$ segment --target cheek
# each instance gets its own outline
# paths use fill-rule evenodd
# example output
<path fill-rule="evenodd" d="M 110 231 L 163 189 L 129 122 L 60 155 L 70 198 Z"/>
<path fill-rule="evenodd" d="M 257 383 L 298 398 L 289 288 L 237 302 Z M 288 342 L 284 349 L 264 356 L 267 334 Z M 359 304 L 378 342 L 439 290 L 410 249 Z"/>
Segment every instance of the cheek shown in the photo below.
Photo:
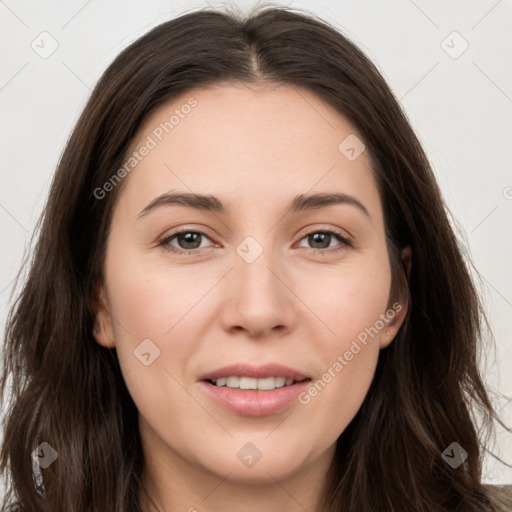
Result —
<path fill-rule="evenodd" d="M 346 316 L 338 321 L 337 328 L 338 336 L 326 338 L 315 347 L 316 351 L 322 354 L 319 372 L 312 381 L 310 385 L 297 399 L 305 408 L 310 426 L 314 432 L 321 433 L 325 444 L 333 443 L 355 417 L 365 398 L 372 382 L 379 355 L 380 334 L 369 335 L 363 326 L 374 323 L 380 312 L 376 307 L 372 315 L 369 310 L 356 321 L 355 316 Z"/>
<path fill-rule="evenodd" d="M 323 329 L 324 334 L 320 336 L 311 334 L 320 363 L 320 373 L 298 401 L 307 406 L 316 418 L 330 418 L 329 428 L 333 437 L 340 434 L 353 418 L 364 400 L 372 381 L 380 350 L 380 338 L 386 331 L 386 322 L 381 319 L 392 319 L 391 315 L 385 316 L 391 280 L 390 269 L 379 260 L 375 260 L 375 264 L 357 268 L 341 273 L 338 277 L 323 281 L 324 287 L 316 289 L 316 293 L 309 295 L 310 303 L 322 314 L 318 315 L 329 329 Z M 319 420 L 318 428 L 325 428 L 325 420 Z"/>
<path fill-rule="evenodd" d="M 118 324 L 117 333 L 123 339 L 128 331 L 134 339 L 154 338 L 164 341 L 172 337 L 173 331 L 179 329 L 181 321 L 191 313 L 194 314 L 194 308 L 199 304 L 219 278 L 216 274 L 200 272 L 193 265 L 171 266 L 164 263 L 151 264 L 151 258 L 136 255 L 130 259 L 126 258 L 121 265 L 112 261 L 111 267 L 107 269 L 109 294 L 112 304 L 115 304 L 115 311 L 112 311 L 119 323 L 125 326 L 124 331 Z"/>
<path fill-rule="evenodd" d="M 335 352 L 343 353 L 345 350 L 349 350 L 350 342 L 358 337 L 364 339 L 366 334 L 370 340 L 376 336 L 374 329 L 375 325 L 382 331 L 382 324 L 379 320 L 385 312 L 388 304 L 391 279 L 390 269 L 385 254 L 380 258 L 369 258 L 362 264 L 348 265 L 326 275 L 316 277 L 316 283 L 309 282 L 303 292 L 308 298 L 308 303 L 328 329 L 320 339 L 324 346 L 322 352 L 331 355 Z M 368 335 L 369 330 L 374 336 Z"/>
<path fill-rule="evenodd" d="M 179 408 L 186 398 L 179 383 L 183 381 L 182 373 L 187 370 L 187 362 L 196 349 L 200 323 L 191 324 L 190 319 L 194 317 L 194 307 L 211 286 L 208 282 L 201 282 L 181 272 L 160 266 L 148 265 L 141 257 L 127 255 L 120 264 L 115 257 L 115 245 L 113 245 L 106 267 L 108 293 L 112 316 L 117 353 L 126 384 L 139 410 L 151 415 L 154 409 L 165 415 L 170 409 L 161 410 L 154 404 L 163 403 L 169 404 L 173 397 L 181 397 L 172 408 Z"/>
<path fill-rule="evenodd" d="M 188 385 L 192 371 L 190 365 L 201 341 L 211 322 L 209 315 L 212 304 L 209 293 L 222 276 L 224 272 L 199 271 L 195 265 L 171 265 L 161 261 L 155 264 L 154 260 L 141 253 L 130 253 L 129 249 L 123 249 L 124 259 L 118 259 L 120 244 L 112 243 L 106 263 L 107 286 L 109 301 L 112 306 L 113 323 L 117 353 L 127 387 L 141 414 L 148 417 L 159 416 L 164 423 L 177 413 L 185 415 L 197 410 L 197 405 L 183 389 L 183 385 Z M 126 241 L 123 247 L 130 248 Z M 199 421 L 201 409 L 198 414 Z"/>

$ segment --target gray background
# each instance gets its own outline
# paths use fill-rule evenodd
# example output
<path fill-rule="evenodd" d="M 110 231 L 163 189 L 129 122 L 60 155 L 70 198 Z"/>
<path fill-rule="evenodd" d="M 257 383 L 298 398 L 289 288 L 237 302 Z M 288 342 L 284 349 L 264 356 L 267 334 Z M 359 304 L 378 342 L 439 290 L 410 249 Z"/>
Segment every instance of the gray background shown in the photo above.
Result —
<path fill-rule="evenodd" d="M 483 367 L 486 379 L 492 389 L 512 395 L 512 271 L 511 267 L 512 243 L 510 224 L 512 217 L 512 150 L 510 125 L 512 121 L 512 0 L 484 1 L 369 0 L 325 1 L 298 1 L 273 3 L 309 10 L 330 22 L 361 47 L 379 68 L 403 106 L 431 161 L 448 205 L 460 230 L 460 238 L 468 246 L 483 283 L 482 292 L 496 337 L 496 350 L 487 349 Z M 117 0 L 75 0 L 66 2 L 26 0 L 0 0 L 0 46 L 1 50 L 0 87 L 1 150 L 0 225 L 1 232 L 0 305 L 2 328 L 5 324 L 14 278 L 45 200 L 51 178 L 66 140 L 92 88 L 104 70 L 125 46 L 157 24 L 198 7 L 235 7 L 244 12 L 256 2 L 188 2 Z M 490 458 L 485 464 L 485 480 L 490 483 L 512 483 L 512 470 Z M 512 435 L 499 427 L 495 452 L 512 464 Z M 512 424 L 512 403 L 502 399 L 495 402 L 508 425 Z M 53 54 L 45 55 L 53 46 L 58 45 Z"/>

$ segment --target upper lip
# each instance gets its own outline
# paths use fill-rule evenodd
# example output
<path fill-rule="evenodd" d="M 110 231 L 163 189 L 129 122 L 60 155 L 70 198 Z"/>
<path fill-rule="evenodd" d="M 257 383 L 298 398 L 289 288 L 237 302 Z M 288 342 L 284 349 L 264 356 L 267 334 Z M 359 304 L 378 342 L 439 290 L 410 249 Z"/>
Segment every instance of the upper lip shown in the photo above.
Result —
<path fill-rule="evenodd" d="M 297 370 L 276 363 L 266 364 L 258 366 L 250 363 L 239 363 L 223 367 L 204 374 L 200 378 L 199 380 L 215 380 L 222 377 L 239 376 L 243 376 L 255 378 L 280 377 L 290 378 L 296 381 L 301 381 L 310 377 Z"/>

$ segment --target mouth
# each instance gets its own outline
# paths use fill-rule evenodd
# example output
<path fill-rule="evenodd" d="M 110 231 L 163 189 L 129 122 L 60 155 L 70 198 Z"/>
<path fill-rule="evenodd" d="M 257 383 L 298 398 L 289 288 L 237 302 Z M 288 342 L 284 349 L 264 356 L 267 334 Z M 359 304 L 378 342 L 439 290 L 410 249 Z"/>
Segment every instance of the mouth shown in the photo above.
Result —
<path fill-rule="evenodd" d="M 305 378 L 300 380 L 295 380 L 291 378 L 283 377 L 276 377 L 256 378 L 244 376 L 230 376 L 214 379 L 208 379 L 205 381 L 217 387 L 226 387 L 232 389 L 270 391 L 279 388 L 291 386 L 299 382 L 302 382 L 309 379 Z"/>
<path fill-rule="evenodd" d="M 202 376 L 199 382 L 202 390 L 213 403 L 229 412 L 244 416 L 265 416 L 279 413 L 292 406 L 301 392 L 305 390 L 313 379 L 295 370 L 279 365 L 268 365 L 261 367 L 256 367 L 249 365 L 232 365 Z"/>

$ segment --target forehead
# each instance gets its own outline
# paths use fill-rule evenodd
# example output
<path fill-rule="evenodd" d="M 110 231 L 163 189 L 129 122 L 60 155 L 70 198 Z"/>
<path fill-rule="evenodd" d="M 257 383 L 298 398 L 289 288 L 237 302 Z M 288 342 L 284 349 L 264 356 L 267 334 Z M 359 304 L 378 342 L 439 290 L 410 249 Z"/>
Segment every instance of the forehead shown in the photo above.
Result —
<path fill-rule="evenodd" d="M 156 196 L 172 189 L 228 197 L 239 197 L 243 205 L 252 200 L 267 203 L 272 200 L 288 201 L 290 196 L 310 192 L 333 190 L 366 197 L 367 201 L 379 204 L 378 193 L 370 166 L 370 158 L 364 150 L 362 138 L 354 127 L 332 107 L 308 90 L 294 86 L 273 84 L 262 86 L 247 84 L 230 83 L 190 90 L 162 104 L 146 118 L 135 136 L 127 158 L 135 151 L 138 159 L 127 179 L 126 188 L 122 195 L 132 204 L 142 207 Z M 355 149 L 357 158 L 353 158 L 354 152 L 346 154 L 347 147 Z"/>

